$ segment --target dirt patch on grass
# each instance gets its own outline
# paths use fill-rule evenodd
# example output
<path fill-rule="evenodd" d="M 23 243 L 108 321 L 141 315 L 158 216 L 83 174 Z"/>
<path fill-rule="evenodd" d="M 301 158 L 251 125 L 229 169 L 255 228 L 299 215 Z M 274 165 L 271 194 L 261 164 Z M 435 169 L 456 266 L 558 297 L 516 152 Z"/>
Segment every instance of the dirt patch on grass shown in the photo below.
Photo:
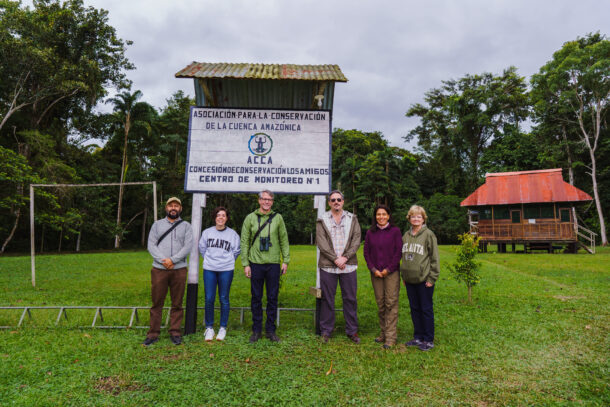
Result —
<path fill-rule="evenodd" d="M 582 296 L 568 296 L 556 295 L 552 297 L 563 302 L 571 300 L 576 300 L 586 298 Z"/>
<path fill-rule="evenodd" d="M 166 355 L 160 356 L 160 360 L 161 359 L 168 362 L 181 360 L 186 359 L 186 356 L 181 354 L 175 354 L 171 355 Z"/>
<path fill-rule="evenodd" d="M 483 263 L 486 263 L 511 272 L 511 273 L 518 274 L 531 279 L 534 279 L 546 282 L 551 285 L 565 289 L 571 288 L 569 286 L 558 282 L 549 277 L 532 274 L 522 270 L 518 269 L 516 265 L 509 266 L 494 262 L 490 257 L 486 259 L 481 259 Z"/>
<path fill-rule="evenodd" d="M 149 391 L 148 387 L 132 380 L 131 376 L 120 375 L 116 376 L 112 376 L 102 377 L 97 380 L 95 386 L 94 386 L 97 391 L 107 393 L 116 396 L 125 391 Z"/>
<path fill-rule="evenodd" d="M 396 344 L 391 350 L 395 353 L 404 353 L 408 351 L 409 350 L 408 347 L 403 344 Z"/>

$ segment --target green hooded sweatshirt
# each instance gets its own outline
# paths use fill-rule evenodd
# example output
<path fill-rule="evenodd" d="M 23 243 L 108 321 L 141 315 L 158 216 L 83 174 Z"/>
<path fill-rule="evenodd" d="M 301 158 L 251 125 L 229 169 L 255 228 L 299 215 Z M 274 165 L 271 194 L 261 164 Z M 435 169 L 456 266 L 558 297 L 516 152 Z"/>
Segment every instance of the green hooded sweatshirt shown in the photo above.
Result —
<path fill-rule="evenodd" d="M 435 283 L 439 276 L 440 272 L 439 254 L 438 249 L 437 240 L 433 232 L 424 225 L 414 237 L 409 229 L 403 236 L 402 259 L 400 267 L 402 277 L 405 282 L 411 284 L 419 284 L 423 282 Z"/>
<path fill-rule="evenodd" d="M 274 211 L 273 210 L 266 214 L 262 214 L 258 208 L 257 210 L 247 215 L 242 226 L 241 241 L 241 262 L 244 267 L 248 266 L 252 263 L 261 264 L 277 264 L 284 263 L 288 264 L 290 260 L 288 234 L 281 214 L 276 214 L 270 223 L 266 225 L 259 234 L 254 242 L 252 240 L 259 228 L 259 225 L 263 225 Z M 260 252 L 260 238 L 270 236 L 271 245 L 268 251 Z"/>

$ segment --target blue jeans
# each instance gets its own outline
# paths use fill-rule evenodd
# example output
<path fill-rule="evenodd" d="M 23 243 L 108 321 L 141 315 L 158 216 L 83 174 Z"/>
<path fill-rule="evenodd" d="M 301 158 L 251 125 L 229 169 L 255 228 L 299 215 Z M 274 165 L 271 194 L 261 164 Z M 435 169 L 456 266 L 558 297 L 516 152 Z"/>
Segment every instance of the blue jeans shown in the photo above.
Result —
<path fill-rule="evenodd" d="M 227 327 L 230 307 L 229 295 L 231 284 L 233 279 L 234 271 L 224 271 L 220 272 L 207 270 L 204 269 L 205 308 L 205 327 L 213 327 L 214 323 L 214 306 L 217 287 L 218 287 L 220 306 L 220 327 Z"/>

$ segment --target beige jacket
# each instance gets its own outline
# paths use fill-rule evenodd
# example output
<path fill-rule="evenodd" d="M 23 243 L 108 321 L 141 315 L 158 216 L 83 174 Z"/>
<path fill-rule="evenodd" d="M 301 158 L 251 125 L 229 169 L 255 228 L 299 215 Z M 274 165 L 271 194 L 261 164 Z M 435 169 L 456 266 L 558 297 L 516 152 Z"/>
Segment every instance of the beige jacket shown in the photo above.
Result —
<path fill-rule="evenodd" d="M 316 246 L 320 249 L 319 268 L 331 268 L 336 267 L 334 261 L 338 258 L 333 247 L 330 231 L 325 224 L 324 219 L 319 218 L 316 224 Z M 349 230 L 346 246 L 342 255 L 348 259 L 347 264 L 352 265 L 357 265 L 357 254 L 361 241 L 361 229 L 356 215 L 346 211 L 344 211 L 346 215 L 346 219 Z M 324 214 L 325 218 L 331 212 L 329 211 Z"/>

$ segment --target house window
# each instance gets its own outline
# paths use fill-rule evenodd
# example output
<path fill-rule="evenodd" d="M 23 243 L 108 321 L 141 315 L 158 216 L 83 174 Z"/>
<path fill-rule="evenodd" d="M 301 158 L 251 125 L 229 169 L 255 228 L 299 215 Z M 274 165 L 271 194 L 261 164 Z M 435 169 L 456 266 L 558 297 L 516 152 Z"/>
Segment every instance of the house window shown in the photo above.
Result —
<path fill-rule="evenodd" d="M 479 219 L 482 220 L 491 220 L 492 216 L 492 212 L 490 207 L 480 207 L 479 210 Z"/>
<path fill-rule="evenodd" d="M 536 206 L 525 206 L 524 209 L 524 218 L 529 219 L 534 219 L 539 218 L 540 212 L 540 208 Z"/>
<path fill-rule="evenodd" d="M 510 219 L 510 212 L 508 207 L 506 206 L 497 206 L 499 207 L 494 207 L 494 219 L 498 220 L 503 219 Z"/>
<path fill-rule="evenodd" d="M 530 205 L 524 207 L 524 217 L 527 219 L 550 219 L 554 218 L 554 209 L 552 205 Z"/>
<path fill-rule="evenodd" d="M 540 207 L 540 218 L 551 219 L 555 217 L 554 214 L 554 209 L 552 205 L 544 205 Z"/>

